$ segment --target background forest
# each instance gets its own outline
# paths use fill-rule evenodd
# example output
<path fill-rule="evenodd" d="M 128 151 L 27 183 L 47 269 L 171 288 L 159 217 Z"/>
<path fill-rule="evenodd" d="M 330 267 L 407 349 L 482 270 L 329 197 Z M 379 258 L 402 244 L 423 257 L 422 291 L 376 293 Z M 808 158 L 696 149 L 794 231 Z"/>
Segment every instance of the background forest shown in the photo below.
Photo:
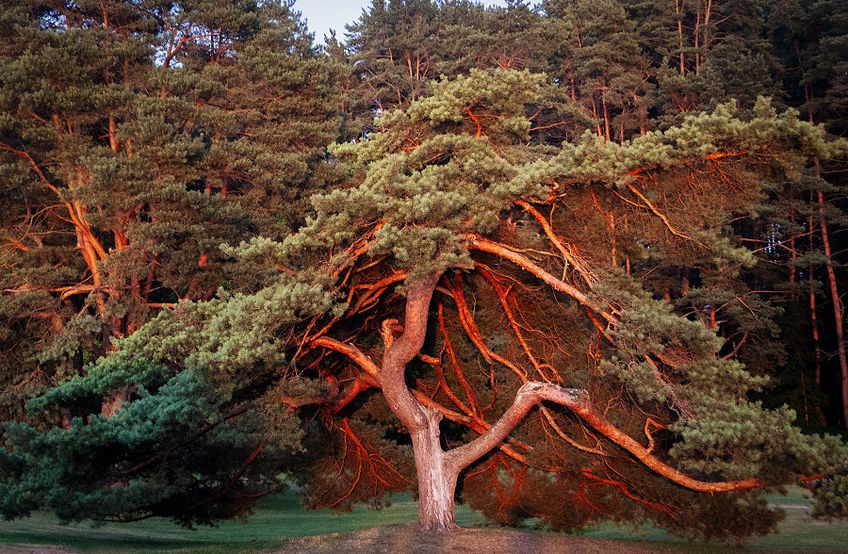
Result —
<path fill-rule="evenodd" d="M 653 371 L 643 343 L 678 333 L 711 355 L 751 405 L 778 410 L 755 431 L 788 425 L 787 405 L 807 436 L 848 426 L 848 363 L 844 325 L 846 219 L 844 135 L 848 132 L 848 12 L 839 0 L 552 0 L 487 8 L 468 1 L 375 0 L 346 32 L 317 45 L 293 3 L 249 0 L 17 0 L 0 11 L 0 320 L 1 515 L 12 518 L 47 506 L 66 520 L 129 521 L 163 514 L 186 524 L 236 516 L 292 480 L 305 484 L 304 503 L 341 509 L 415 487 L 408 439 L 367 380 L 357 380 L 342 363 L 314 350 L 318 329 L 337 326 L 369 352 L 398 339 L 379 320 L 402 309 L 402 294 L 385 288 L 450 268 L 483 268 L 475 278 L 446 273 L 436 288 L 451 301 L 432 308 L 430 358 L 417 361 L 409 380 L 460 414 L 445 436 L 458 440 L 504 411 L 520 382 L 495 373 L 526 350 L 525 365 L 559 384 L 575 379 L 605 403 L 619 425 L 679 459 L 698 476 L 743 479 L 769 458 L 772 446 L 745 443 L 743 426 L 727 451 L 695 438 L 704 428 L 673 427 L 703 395 L 640 385 Z M 673 531 L 705 538 L 768 531 L 777 518 L 753 492 L 695 496 L 617 461 L 588 462 L 601 443 L 567 415 L 553 410 L 465 474 L 459 496 L 494 521 L 511 525 L 536 516 L 555 528 L 573 529 L 599 518 L 652 519 Z M 452 231 L 465 224 L 538 258 L 555 220 L 573 244 L 553 243 L 567 263 L 556 270 L 632 316 L 605 344 L 603 326 L 576 306 L 539 295 L 536 285 L 467 254 L 441 235 L 411 235 L 362 225 L 360 238 L 344 234 L 353 223 L 420 209 Z M 543 197 L 531 185 L 496 195 L 458 187 L 451 201 L 464 202 L 463 218 L 414 196 L 422 166 L 442 167 L 442 178 L 516 181 L 520 162 L 539 161 L 566 143 L 584 165 L 566 179 L 533 167 L 556 187 L 585 183 L 584 193 L 568 199 L 568 216 L 521 205 L 525 196 Z M 650 160 L 653 189 L 648 193 L 606 175 L 634 160 Z M 555 486 L 533 470 L 558 466 L 553 441 L 577 442 L 577 457 Z M 366 193 L 383 175 L 396 177 L 413 197 L 404 204 Z M 455 128 L 490 144 L 450 142 L 451 163 L 434 147 Z M 822 513 L 848 513 L 844 497 L 823 495 Z M 698 146 L 739 143 L 726 163 Z M 676 168 L 694 156 L 715 162 L 699 175 Z M 682 154 L 665 156 L 652 139 L 676 137 Z M 347 313 L 325 289 L 337 277 L 345 288 Z M 575 377 L 555 377 L 554 361 L 578 366 Z M 374 237 L 380 251 L 366 261 L 356 249 Z M 566 513 L 550 505 L 569 494 L 580 502 Z M 695 322 L 719 343 L 698 335 L 679 321 Z M 505 196 L 519 198 L 515 213 L 498 204 Z M 785 150 L 778 144 L 784 131 L 795 143 Z M 184 320 L 170 315 L 189 305 Z M 288 288 L 273 288 L 281 273 Z"/>

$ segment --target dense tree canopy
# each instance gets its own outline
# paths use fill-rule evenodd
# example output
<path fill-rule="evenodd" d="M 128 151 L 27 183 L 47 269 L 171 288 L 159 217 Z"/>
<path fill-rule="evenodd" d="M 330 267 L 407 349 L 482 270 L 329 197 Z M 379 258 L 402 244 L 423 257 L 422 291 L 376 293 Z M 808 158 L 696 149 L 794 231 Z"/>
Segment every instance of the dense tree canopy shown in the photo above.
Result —
<path fill-rule="evenodd" d="M 0 218 L 0 373 L 3 425 L 0 455 L 0 512 L 7 519 L 50 508 L 64 520 L 129 521 L 164 515 L 186 525 L 233 517 L 293 480 L 302 485 L 306 505 L 345 509 L 357 502 L 383 503 L 393 491 L 417 491 L 424 529 L 451 530 L 455 498 L 506 525 L 534 520 L 556 529 L 576 529 L 597 520 L 651 521 L 684 536 L 739 538 L 773 529 L 781 514 L 764 503 L 764 494 L 796 481 L 815 491 L 817 514 L 846 516 L 847 450 L 838 438 L 813 431 L 847 421 L 848 379 L 841 299 L 841 180 L 846 159 L 844 86 L 845 20 L 833 3 L 550 1 L 488 9 L 468 1 L 375 0 L 341 43 L 334 37 L 319 51 L 290 2 L 161 1 L 55 2 L 30 0 L 0 14 L 5 41 L 0 50 Z"/>

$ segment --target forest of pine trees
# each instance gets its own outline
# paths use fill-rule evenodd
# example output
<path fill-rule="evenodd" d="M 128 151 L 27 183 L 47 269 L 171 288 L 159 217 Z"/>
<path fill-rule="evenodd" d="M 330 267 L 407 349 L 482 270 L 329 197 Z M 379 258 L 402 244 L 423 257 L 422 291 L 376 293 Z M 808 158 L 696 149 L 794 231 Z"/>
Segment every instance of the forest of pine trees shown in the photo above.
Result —
<path fill-rule="evenodd" d="M 374 0 L 346 30 L 316 39 L 290 0 L 14 0 L 0 10 L 0 354 L 0 515 L 9 519 L 48 509 L 64 521 L 132 521 L 163 515 L 188 526 L 245 514 L 261 498 L 297 483 L 307 507 L 347 508 L 360 501 L 380 507 L 394 491 L 416 492 L 425 530 L 452 530 L 454 502 L 464 502 L 499 524 L 517 525 L 534 518 L 553 528 L 571 530 L 605 519 L 653 523 L 685 537 L 738 539 L 771 531 L 781 515 L 762 499 L 789 482 L 814 490 L 816 515 L 848 517 L 848 449 L 848 362 L 845 333 L 848 245 L 848 9 L 836 0 L 508 0 L 505 7 L 487 7 L 468 0 Z"/>

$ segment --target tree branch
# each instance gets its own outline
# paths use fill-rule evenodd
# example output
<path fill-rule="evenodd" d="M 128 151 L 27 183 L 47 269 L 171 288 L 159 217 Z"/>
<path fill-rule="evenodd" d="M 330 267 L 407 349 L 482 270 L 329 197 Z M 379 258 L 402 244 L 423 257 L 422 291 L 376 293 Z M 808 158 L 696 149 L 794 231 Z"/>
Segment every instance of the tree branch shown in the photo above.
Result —
<path fill-rule="evenodd" d="M 574 286 L 555 277 L 540 267 L 522 254 L 511 249 L 503 244 L 489 240 L 479 235 L 468 233 L 467 238 L 471 249 L 492 254 L 511 261 L 532 274 L 549 285 L 553 288 L 570 296 L 583 305 L 602 315 L 606 320 L 613 317 L 608 314 L 585 294 Z"/>
<path fill-rule="evenodd" d="M 501 443 L 524 418 L 531 409 L 543 398 L 539 391 L 550 388 L 551 394 L 556 393 L 557 402 L 567 406 L 578 405 L 586 394 L 582 389 L 568 389 L 554 385 L 536 382 L 528 382 L 520 387 L 512 404 L 504 413 L 499 420 L 492 425 L 488 431 L 466 444 L 448 451 L 447 455 L 449 462 L 460 471 L 480 458 Z"/>
<path fill-rule="evenodd" d="M 348 344 L 329 337 L 320 337 L 313 340 L 310 344 L 314 347 L 321 346 L 345 355 L 360 367 L 370 376 L 376 380 L 379 379 L 379 369 L 373 360 L 354 345 Z"/>
<path fill-rule="evenodd" d="M 513 403 L 493 426 L 487 432 L 471 442 L 447 452 L 448 460 L 460 471 L 484 455 L 506 438 L 536 404 L 541 401 L 550 401 L 565 406 L 610 440 L 628 452 L 644 465 L 658 474 L 683 487 L 699 492 L 727 492 L 764 487 L 765 483 L 757 479 L 714 482 L 701 481 L 688 476 L 660 460 L 647 449 L 616 427 L 594 408 L 585 390 L 566 388 L 549 383 L 528 382 L 520 388 Z"/>

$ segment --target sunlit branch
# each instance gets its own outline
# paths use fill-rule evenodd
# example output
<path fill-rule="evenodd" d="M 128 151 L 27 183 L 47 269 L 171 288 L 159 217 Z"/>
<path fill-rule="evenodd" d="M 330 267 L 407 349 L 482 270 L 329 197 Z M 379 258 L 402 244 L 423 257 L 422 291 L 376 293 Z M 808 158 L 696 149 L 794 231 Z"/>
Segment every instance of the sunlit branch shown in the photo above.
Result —
<path fill-rule="evenodd" d="M 540 401 L 551 401 L 567 408 L 611 441 L 628 452 L 644 465 L 658 474 L 683 487 L 700 492 L 725 492 L 752 489 L 766 486 L 764 482 L 757 479 L 711 482 L 697 480 L 662 462 L 647 449 L 616 427 L 594 408 L 590 400 L 587 392 L 581 389 L 565 388 L 550 383 L 528 382 L 520 388 L 513 403 L 487 433 L 464 445 L 448 451 L 449 460 L 459 468 L 464 468 L 474 462 L 500 443 L 523 419 L 530 410 Z"/>
<path fill-rule="evenodd" d="M 607 313 L 584 293 L 574 286 L 555 277 L 540 267 L 522 254 L 511 249 L 505 245 L 485 238 L 475 234 L 467 234 L 470 249 L 492 254 L 508 260 L 542 280 L 553 288 L 570 296 L 583 305 L 602 315 L 605 319 L 612 320 L 613 316 Z"/>

